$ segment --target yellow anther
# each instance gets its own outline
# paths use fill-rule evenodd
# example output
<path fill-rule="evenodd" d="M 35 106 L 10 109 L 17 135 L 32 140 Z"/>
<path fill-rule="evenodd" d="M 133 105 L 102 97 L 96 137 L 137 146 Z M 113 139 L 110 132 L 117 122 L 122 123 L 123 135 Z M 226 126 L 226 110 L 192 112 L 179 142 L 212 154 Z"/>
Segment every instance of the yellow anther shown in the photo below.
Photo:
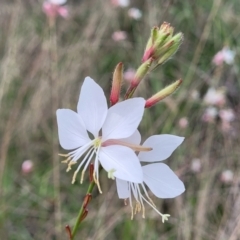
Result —
<path fill-rule="evenodd" d="M 114 169 L 110 169 L 112 170 L 108 171 L 108 178 L 112 179 L 113 181 L 115 179 L 114 175 L 113 175 L 116 170 Z"/>
<path fill-rule="evenodd" d="M 96 178 L 96 171 L 95 173 L 94 171 L 93 176 L 94 181 L 97 186 L 100 193 L 101 195 L 102 193 L 102 192 L 99 182 Z"/>
<path fill-rule="evenodd" d="M 84 177 L 85 171 L 82 171 L 81 176 L 80 183 L 82 184 L 83 183 L 83 179 Z"/>
<path fill-rule="evenodd" d="M 75 161 L 71 161 L 68 163 L 68 167 L 66 171 L 67 172 L 69 172 L 71 170 L 71 166 L 77 163 Z"/>
<path fill-rule="evenodd" d="M 143 205 L 142 208 L 142 218 L 145 218 L 145 209 Z"/>
<path fill-rule="evenodd" d="M 75 171 L 73 175 L 72 182 L 72 184 L 74 184 L 76 179 L 76 174 L 77 176 L 78 171 Z"/>
<path fill-rule="evenodd" d="M 134 217 L 133 210 L 134 212 L 132 205 L 131 207 L 131 220 L 133 220 L 133 215 Z"/>
<path fill-rule="evenodd" d="M 68 157 L 70 155 L 68 154 L 58 154 L 59 156 Z"/>
<path fill-rule="evenodd" d="M 71 157 L 69 157 L 65 160 L 61 161 L 63 163 L 69 163 L 71 161 Z"/>

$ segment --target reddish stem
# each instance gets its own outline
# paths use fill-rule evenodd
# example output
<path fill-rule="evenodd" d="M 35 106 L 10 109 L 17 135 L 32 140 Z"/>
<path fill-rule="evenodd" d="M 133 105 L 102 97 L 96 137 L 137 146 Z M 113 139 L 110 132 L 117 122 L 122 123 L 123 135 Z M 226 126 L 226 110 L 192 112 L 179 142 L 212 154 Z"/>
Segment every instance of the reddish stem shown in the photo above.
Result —
<path fill-rule="evenodd" d="M 93 178 L 94 166 L 92 162 L 89 167 L 89 176 L 90 182 L 93 182 Z"/>
<path fill-rule="evenodd" d="M 66 225 L 65 228 L 70 240 L 72 239 L 72 234 L 71 229 L 69 225 Z"/>
<path fill-rule="evenodd" d="M 83 202 L 83 208 L 85 209 L 90 201 L 91 201 L 92 197 L 92 196 L 90 193 L 86 195 Z"/>

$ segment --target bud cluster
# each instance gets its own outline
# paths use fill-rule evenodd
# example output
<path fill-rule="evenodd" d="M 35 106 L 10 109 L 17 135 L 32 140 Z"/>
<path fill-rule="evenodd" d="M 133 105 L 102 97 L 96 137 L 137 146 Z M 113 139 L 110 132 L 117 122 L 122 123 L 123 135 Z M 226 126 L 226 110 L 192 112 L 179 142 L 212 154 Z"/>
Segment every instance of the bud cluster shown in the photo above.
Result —
<path fill-rule="evenodd" d="M 169 23 L 165 22 L 159 27 L 155 27 L 151 30 L 151 34 L 146 46 L 145 51 L 142 58 L 142 64 L 138 68 L 134 76 L 130 82 L 130 85 L 125 95 L 125 99 L 128 99 L 132 97 L 136 89 L 140 83 L 150 71 L 154 70 L 165 62 L 175 54 L 183 41 L 183 33 L 178 33 L 174 35 L 174 29 Z M 121 83 L 123 79 L 123 64 L 119 63 L 116 67 L 113 76 L 112 89 L 110 97 L 110 101 L 112 105 L 116 104 L 119 100 L 121 87 Z M 180 79 L 163 89 L 146 100 L 146 108 L 150 107 L 167 97 L 178 89 L 182 82 L 182 80 Z"/>
<path fill-rule="evenodd" d="M 183 35 L 182 33 L 178 33 L 174 35 L 173 36 L 174 28 L 168 23 L 164 22 L 160 27 L 154 27 L 151 32 L 151 34 L 146 46 L 145 51 L 143 55 L 142 62 L 144 62 L 151 58 L 152 58 L 156 61 L 157 65 L 159 65 L 163 63 L 169 59 L 170 57 L 174 55 L 183 41 Z"/>

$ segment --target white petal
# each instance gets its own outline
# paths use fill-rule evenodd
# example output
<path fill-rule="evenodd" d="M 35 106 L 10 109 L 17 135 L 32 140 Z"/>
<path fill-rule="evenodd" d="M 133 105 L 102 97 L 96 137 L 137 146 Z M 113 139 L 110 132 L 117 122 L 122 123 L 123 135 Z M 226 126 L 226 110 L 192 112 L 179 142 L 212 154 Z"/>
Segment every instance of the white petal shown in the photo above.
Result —
<path fill-rule="evenodd" d="M 49 0 L 47 1 L 53 4 L 60 5 L 67 3 L 66 2 L 68 1 L 66 0 Z"/>
<path fill-rule="evenodd" d="M 129 99 L 122 102 L 116 104 L 109 109 L 107 117 L 102 129 L 103 136 L 103 140 L 111 139 L 115 139 L 126 138 L 132 135 L 136 130 L 142 118 L 144 110 L 145 102 L 146 101 L 142 98 L 132 98 L 134 99 Z"/>
<path fill-rule="evenodd" d="M 137 183 L 141 183 L 143 179 L 142 170 L 140 163 L 135 153 L 129 148 L 122 146 L 114 145 L 106 147 L 102 147 L 99 154 L 99 159 L 104 169 L 108 172 L 114 170 L 115 170 L 113 174 L 115 177 L 123 180 Z"/>
<path fill-rule="evenodd" d="M 68 150 L 77 148 L 89 142 L 90 140 L 87 132 L 83 126 L 79 115 L 73 111 L 68 109 L 58 109 L 56 113 L 57 115 L 58 131 L 60 144 L 64 149 Z"/>
<path fill-rule="evenodd" d="M 146 165 L 142 167 L 143 171 L 144 181 L 149 188 L 154 194 L 155 195 L 160 198 L 173 198 L 179 195 L 185 191 L 185 188 L 183 183 L 167 165 L 163 163 L 156 163 L 152 164 Z"/>
<path fill-rule="evenodd" d="M 130 193 L 128 183 L 129 182 L 116 178 L 116 182 L 118 197 L 121 199 L 126 199 L 130 197 Z"/>
<path fill-rule="evenodd" d="M 179 145 L 183 142 L 184 138 L 185 137 L 180 137 L 172 135 L 164 134 L 160 135 L 155 135 L 148 138 L 143 144 L 143 146 L 147 146 L 152 148 L 152 150 L 148 152 L 140 152 L 138 156 L 140 161 L 148 162 L 152 162 L 161 161 L 167 159 Z"/>
<path fill-rule="evenodd" d="M 82 118 L 85 125 L 86 129 L 90 132 L 96 137 L 98 136 L 98 133 L 102 126 L 106 118 L 107 114 L 107 105 L 106 98 L 102 89 L 98 84 L 96 84 L 94 80 L 89 77 L 86 77 L 83 83 L 80 94 L 78 105 L 77 107 L 78 113 L 81 117 Z"/>
<path fill-rule="evenodd" d="M 133 144 L 138 145 L 140 144 L 141 140 L 141 136 L 139 131 L 137 129 L 130 137 L 126 138 L 119 139 L 119 140 L 124 142 Z"/>

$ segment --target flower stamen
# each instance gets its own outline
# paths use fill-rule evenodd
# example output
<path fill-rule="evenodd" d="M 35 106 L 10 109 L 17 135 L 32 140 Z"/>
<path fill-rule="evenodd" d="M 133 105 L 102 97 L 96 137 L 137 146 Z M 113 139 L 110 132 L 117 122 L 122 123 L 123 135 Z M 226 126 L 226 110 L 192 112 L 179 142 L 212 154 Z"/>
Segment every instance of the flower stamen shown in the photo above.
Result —
<path fill-rule="evenodd" d="M 108 140 L 103 143 L 102 142 L 102 146 L 119 145 L 128 147 L 135 151 L 142 152 L 147 152 L 153 150 L 151 149 L 153 148 L 149 147 L 138 145 L 133 144 L 119 140 L 115 139 L 110 139 L 112 140 Z"/>
<path fill-rule="evenodd" d="M 76 164 L 76 162 L 72 160 L 68 163 L 68 166 L 66 170 L 66 172 L 69 172 L 71 170 L 71 166 L 75 164 Z"/>
<path fill-rule="evenodd" d="M 100 193 L 102 194 L 102 192 L 98 179 L 96 177 L 96 172 L 93 173 L 93 178 L 95 183 L 97 186 Z"/>

